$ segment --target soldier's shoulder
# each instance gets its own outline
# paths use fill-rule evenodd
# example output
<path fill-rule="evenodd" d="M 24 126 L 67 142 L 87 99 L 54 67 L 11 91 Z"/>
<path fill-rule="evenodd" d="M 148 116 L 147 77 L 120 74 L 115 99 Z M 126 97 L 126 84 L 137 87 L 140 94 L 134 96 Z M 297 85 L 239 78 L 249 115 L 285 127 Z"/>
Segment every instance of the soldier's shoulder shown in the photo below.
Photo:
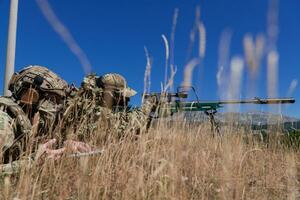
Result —
<path fill-rule="evenodd" d="M 13 116 L 14 117 L 18 117 L 19 115 L 26 116 L 26 115 L 22 109 L 12 97 L 0 96 L 0 106 L 5 107 L 6 108 L 2 110 L 9 110 L 10 112 Z"/>
<path fill-rule="evenodd" d="M 13 120 L 7 113 L 0 110 L 0 145 L 3 149 L 8 148 L 13 144 L 14 140 L 14 133 L 13 126 L 10 125 L 13 123 Z"/>
<path fill-rule="evenodd" d="M 30 131 L 31 129 L 31 125 L 30 121 L 27 116 L 24 112 L 22 108 L 16 103 L 14 99 L 10 97 L 0 96 L 0 109 L 2 113 L 2 117 L 6 116 L 6 115 L 13 119 L 14 123 L 19 126 L 20 126 L 22 132 L 26 133 Z"/>
<path fill-rule="evenodd" d="M 13 98 L 5 96 L 0 96 L 0 105 L 13 106 L 19 106 L 14 100 Z"/>
<path fill-rule="evenodd" d="M 18 173 L 23 169 L 27 167 L 28 168 L 32 167 L 34 163 L 32 159 L 31 158 L 27 158 L 27 159 L 18 160 L 8 164 L 4 164 L 0 165 L 0 178 L 10 175 L 16 174 Z"/>

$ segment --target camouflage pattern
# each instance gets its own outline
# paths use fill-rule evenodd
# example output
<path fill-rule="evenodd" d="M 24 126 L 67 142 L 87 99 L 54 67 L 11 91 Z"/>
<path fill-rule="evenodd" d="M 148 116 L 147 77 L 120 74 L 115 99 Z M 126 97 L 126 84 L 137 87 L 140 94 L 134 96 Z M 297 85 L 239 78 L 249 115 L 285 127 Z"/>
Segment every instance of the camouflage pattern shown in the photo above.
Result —
<path fill-rule="evenodd" d="M 13 159 L 18 156 L 22 150 L 20 147 L 24 145 L 19 143 L 24 143 L 24 139 L 30 137 L 31 131 L 31 124 L 25 113 L 23 111 L 21 107 L 17 104 L 9 97 L 0 97 L 0 143 L 1 149 L 6 152 L 4 160 L 8 160 L 7 156 L 13 156 Z M 11 155 L 12 152 L 17 155 Z"/>
<path fill-rule="evenodd" d="M 17 160 L 10 163 L 0 165 L 0 178 L 8 176 L 13 175 L 20 173 L 21 170 L 25 168 L 30 168 L 32 167 L 34 162 L 33 161 L 33 160 L 29 158 L 27 159 Z"/>
<path fill-rule="evenodd" d="M 85 77 L 78 92 L 74 97 L 67 100 L 67 107 L 63 117 L 65 121 L 64 124 L 68 124 L 65 131 L 69 137 L 76 137 L 81 140 L 86 140 L 87 138 L 94 137 L 105 140 L 104 138 L 114 135 L 118 138 L 120 138 L 132 133 L 136 134 L 147 129 L 149 122 L 149 116 L 152 105 L 145 103 L 141 109 L 136 108 L 110 109 L 102 105 L 103 92 L 108 88 L 113 88 L 119 91 L 123 94 L 129 97 L 135 94 L 135 91 L 129 88 L 125 80 L 121 75 L 115 74 L 108 74 L 99 77 L 94 74 L 92 74 Z"/>
<path fill-rule="evenodd" d="M 124 77 L 119 74 L 114 73 L 110 73 L 102 76 L 97 80 L 97 86 L 100 88 L 106 88 L 118 90 L 124 97 L 131 97 L 135 95 L 136 95 L 137 92 L 129 87 L 128 86 L 126 81 Z"/>
<path fill-rule="evenodd" d="M 0 97 L 0 146 L 3 152 L 3 163 L 10 163 L 0 166 L 1 175 L 13 173 L 25 163 L 21 160 L 14 161 L 20 158 L 27 153 L 32 154 L 38 146 L 39 143 L 43 142 L 48 138 L 53 138 L 52 132 L 58 119 L 59 113 L 63 110 L 64 102 L 68 88 L 68 84 L 56 74 L 44 67 L 38 66 L 29 66 L 19 72 L 14 74 L 9 83 L 9 88 L 12 93 L 12 97 Z M 22 101 L 23 95 L 32 89 L 37 92 L 36 96 L 38 101 L 28 105 Z M 33 132 L 31 129 L 31 123 L 37 123 L 37 128 Z M 34 121 L 34 119 L 38 119 L 38 121 Z"/>
<path fill-rule="evenodd" d="M 62 119 L 63 129 L 62 131 L 68 139 L 77 139 L 84 140 L 94 133 L 97 128 L 97 119 L 101 118 L 105 121 L 110 118 L 111 111 L 110 110 L 100 106 L 100 102 L 102 97 L 103 89 L 96 87 L 96 81 L 99 77 L 94 74 L 90 74 L 84 78 L 80 88 L 72 97 L 67 98 L 66 105 Z M 101 129 L 106 129 L 103 125 Z"/>
<path fill-rule="evenodd" d="M 10 137 L 16 138 L 21 136 L 30 134 L 31 128 L 31 124 L 25 113 L 23 111 L 19 105 L 14 102 L 11 98 L 7 97 L 0 97 L 0 107 L 1 117 L 0 121 L 2 121 L 3 123 L 0 122 L 0 129 L 4 132 L 1 132 L 1 136 L 3 136 L 3 138 L 7 138 L 8 143 L 5 146 L 10 147 L 12 143 L 11 144 L 12 138 Z M 12 130 L 14 134 L 10 134 Z M 6 133 L 9 135 L 4 136 L 5 134 Z"/>
<path fill-rule="evenodd" d="M 12 126 L 10 125 L 13 123 L 13 119 L 6 113 L 0 110 L 0 148 L 2 149 L 6 149 L 12 146 L 12 145 L 14 141 L 14 131 Z"/>
<path fill-rule="evenodd" d="M 45 67 L 40 66 L 36 65 L 32 65 L 23 69 L 19 72 L 14 74 L 10 81 L 9 86 L 10 91 L 12 92 L 12 96 L 16 99 L 18 104 L 22 105 L 24 110 L 28 115 L 28 117 L 32 122 L 35 115 L 39 115 L 39 127 L 38 129 L 39 135 L 50 135 L 56 127 L 57 122 L 65 103 L 65 98 L 69 88 L 67 83 L 55 73 Z M 29 103 L 30 112 L 27 107 L 22 104 L 28 105 L 26 101 L 25 104 L 22 100 L 22 96 L 29 90 L 32 88 L 36 92 L 37 100 L 34 104 Z"/>
<path fill-rule="evenodd" d="M 16 99 L 20 99 L 20 96 L 23 89 L 29 85 L 33 85 L 36 77 L 42 77 L 43 79 L 42 83 L 39 85 L 39 89 L 43 92 L 54 94 L 63 97 L 65 96 L 65 91 L 68 87 L 68 84 L 61 78 L 56 74 L 50 70 L 45 67 L 36 65 L 31 65 L 27 67 L 26 67 L 19 72 L 14 74 L 11 79 L 9 84 L 9 88 L 13 95 Z"/>
<path fill-rule="evenodd" d="M 131 108 L 127 107 L 114 109 L 103 106 L 103 93 L 109 91 L 114 91 L 110 94 L 113 96 L 116 91 L 123 96 L 129 98 L 137 93 L 127 86 L 125 78 L 118 74 L 108 74 L 99 77 L 95 73 L 85 77 L 79 89 L 73 87 L 71 90 L 64 81 L 51 71 L 43 67 L 37 66 L 31 66 L 15 74 L 10 83 L 10 89 L 13 93 L 13 97 L 18 101 L 21 97 L 23 90 L 27 87 L 35 84 L 33 81 L 37 75 L 44 78 L 44 80 L 37 90 L 42 93 L 36 106 L 36 114 L 39 114 L 38 132 L 31 131 L 31 126 L 30 121 L 22 109 L 12 98 L 0 97 L 0 140 L 6 149 L 12 148 L 16 141 L 24 136 L 32 138 L 41 138 L 45 133 L 48 138 L 53 138 L 52 131 L 59 135 L 60 142 L 69 139 L 74 139 L 84 141 L 91 141 L 95 144 L 106 141 L 107 137 L 115 137 L 118 139 L 130 135 L 135 135 L 146 131 L 149 125 L 150 119 L 150 113 L 153 107 L 153 103 L 149 101 L 144 102 L 142 108 Z M 24 164 L 22 160 L 6 165 L 2 165 L 0 171 L 5 174 L 16 173 Z M 63 101 L 55 101 L 48 96 L 48 94 L 54 94 L 62 98 Z M 34 139 L 36 143 L 29 143 L 34 146 L 43 140 Z M 55 126 L 59 128 L 54 130 Z"/>
<path fill-rule="evenodd" d="M 81 84 L 82 91 L 83 89 L 85 92 L 90 91 L 96 92 L 97 88 L 96 83 L 99 78 L 100 77 L 95 74 L 89 74 L 91 75 L 87 75 L 86 78 L 85 76 Z"/>

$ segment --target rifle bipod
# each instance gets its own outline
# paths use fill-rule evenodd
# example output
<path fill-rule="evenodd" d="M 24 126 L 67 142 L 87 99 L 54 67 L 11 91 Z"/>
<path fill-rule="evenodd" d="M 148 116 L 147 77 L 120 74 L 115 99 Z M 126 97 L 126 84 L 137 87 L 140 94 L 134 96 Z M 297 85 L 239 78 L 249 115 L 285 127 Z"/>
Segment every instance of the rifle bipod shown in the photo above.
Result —
<path fill-rule="evenodd" d="M 211 133 L 213 134 L 213 138 L 216 134 L 219 136 L 220 136 L 220 131 L 219 126 L 215 119 L 215 116 L 214 115 L 218 112 L 215 110 L 208 110 L 210 111 L 205 111 L 205 113 L 209 118 L 209 119 L 211 126 Z"/>

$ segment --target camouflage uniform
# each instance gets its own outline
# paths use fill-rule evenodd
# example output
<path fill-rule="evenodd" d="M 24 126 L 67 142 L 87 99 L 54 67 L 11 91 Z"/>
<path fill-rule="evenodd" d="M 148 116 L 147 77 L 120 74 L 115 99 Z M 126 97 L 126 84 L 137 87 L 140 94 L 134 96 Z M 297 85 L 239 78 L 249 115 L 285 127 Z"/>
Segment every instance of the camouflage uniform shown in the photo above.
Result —
<path fill-rule="evenodd" d="M 4 154 L 4 163 L 10 162 L 9 164 L 0 166 L 0 170 L 1 174 L 8 174 L 12 171 L 9 169 L 18 169 L 28 160 L 37 147 L 44 139 L 54 137 L 50 134 L 54 128 L 61 110 L 64 105 L 65 96 L 68 89 L 68 84 L 57 75 L 43 66 L 32 65 L 25 68 L 12 76 L 9 85 L 9 89 L 12 93 L 12 97 L 0 97 L 0 144 Z M 31 123 L 33 123 L 34 116 L 38 115 L 40 120 L 36 122 L 38 127 L 36 132 L 32 131 Z M 21 155 L 27 153 L 26 160 L 18 160 Z"/>
<path fill-rule="evenodd" d="M 75 137 L 74 136 L 81 140 L 85 140 L 92 137 L 96 138 L 94 142 L 99 139 L 102 140 L 113 135 L 119 138 L 127 135 L 131 133 L 138 133 L 142 130 L 146 130 L 149 123 L 149 106 L 152 106 L 145 103 L 142 109 L 134 108 L 130 108 L 125 105 L 119 105 L 114 102 L 113 107 L 104 101 L 106 95 L 110 96 L 115 99 L 116 95 L 127 100 L 132 96 L 136 94 L 136 92 L 128 87 L 124 78 L 118 74 L 107 74 L 100 77 L 92 74 L 85 77 L 80 88 L 75 96 L 67 100 L 67 108 L 64 117 L 68 126 L 66 131 L 70 137 Z"/>
<path fill-rule="evenodd" d="M 20 155 L 20 154 L 24 149 L 24 142 L 30 137 L 31 129 L 31 124 L 29 120 L 25 114 L 20 106 L 14 102 L 11 98 L 7 97 L 0 97 L 0 146 L 2 150 L 3 154 L 3 158 L 4 164 L 12 160 L 16 160 Z"/>
<path fill-rule="evenodd" d="M 68 90 L 68 84 L 56 74 L 45 67 L 34 65 L 32 65 L 25 68 L 19 72 L 14 74 L 9 83 L 9 88 L 12 93 L 12 97 L 16 100 L 17 103 L 23 107 L 24 111 L 32 122 L 34 117 L 37 113 L 39 116 L 39 122 L 38 133 L 41 135 L 45 134 L 49 135 L 53 130 L 56 126 L 59 117 L 59 113 L 63 110 L 64 103 L 66 95 L 66 91 Z"/>

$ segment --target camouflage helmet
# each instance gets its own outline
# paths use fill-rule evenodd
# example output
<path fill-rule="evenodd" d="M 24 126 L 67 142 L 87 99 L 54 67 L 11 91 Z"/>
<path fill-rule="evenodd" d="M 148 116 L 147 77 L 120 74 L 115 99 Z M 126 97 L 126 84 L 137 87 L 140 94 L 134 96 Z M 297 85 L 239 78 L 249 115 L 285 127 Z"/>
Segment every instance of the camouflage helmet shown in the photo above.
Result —
<path fill-rule="evenodd" d="M 128 98 L 133 96 L 136 95 L 137 92 L 129 87 L 128 87 L 127 83 L 125 79 L 122 75 L 115 73 L 110 73 L 99 77 L 96 81 L 96 85 L 101 88 L 108 89 L 112 89 L 117 91 L 121 93 L 123 97 L 128 97 Z"/>
<path fill-rule="evenodd" d="M 11 79 L 9 83 L 9 89 L 12 93 L 15 98 L 19 99 L 22 94 L 22 92 L 26 87 L 33 86 L 37 86 L 40 91 L 57 95 L 61 97 L 65 97 L 65 91 L 68 87 L 68 84 L 61 78 L 56 74 L 50 70 L 45 67 L 36 65 L 31 65 L 14 74 Z"/>

